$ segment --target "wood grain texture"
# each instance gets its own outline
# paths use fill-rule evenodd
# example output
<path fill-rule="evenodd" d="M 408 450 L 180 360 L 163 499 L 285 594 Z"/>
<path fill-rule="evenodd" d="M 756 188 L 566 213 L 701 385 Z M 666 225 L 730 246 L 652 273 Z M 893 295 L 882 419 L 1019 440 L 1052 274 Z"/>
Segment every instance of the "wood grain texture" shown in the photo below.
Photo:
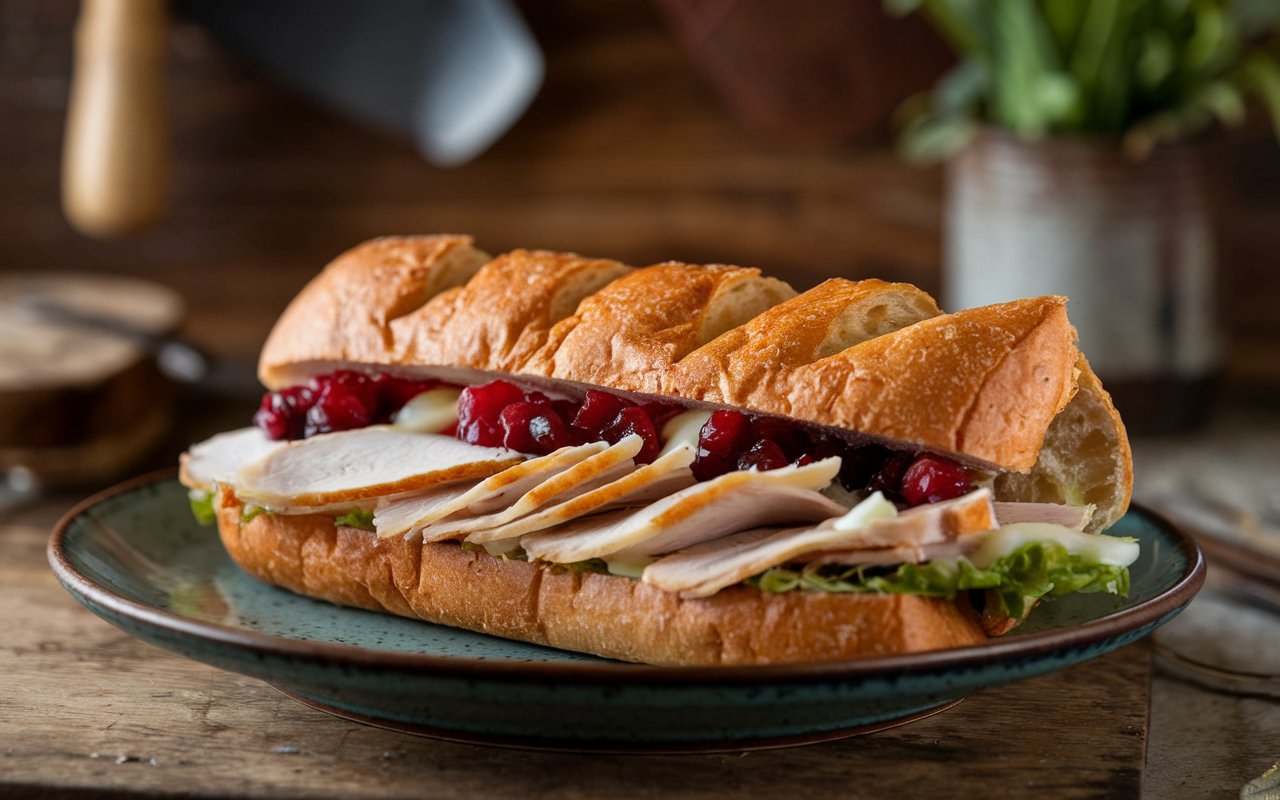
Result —
<path fill-rule="evenodd" d="M 414 738 L 349 723 L 303 707 L 257 681 L 180 658 L 132 639 L 84 610 L 60 589 L 43 561 L 47 528 L 70 499 L 61 497 L 12 515 L 0 531 L 0 722 L 0 797 L 123 797 L 138 793 L 278 798 L 711 797 L 843 796 L 854 788 L 869 796 L 916 796 L 972 798 L 999 787 L 1013 796 L 1060 798 L 1135 797 L 1142 780 L 1149 655 L 1141 644 L 1066 671 L 971 697 L 955 709 L 927 720 L 880 734 L 795 749 L 740 754 L 679 756 L 595 756 L 499 750 Z"/>

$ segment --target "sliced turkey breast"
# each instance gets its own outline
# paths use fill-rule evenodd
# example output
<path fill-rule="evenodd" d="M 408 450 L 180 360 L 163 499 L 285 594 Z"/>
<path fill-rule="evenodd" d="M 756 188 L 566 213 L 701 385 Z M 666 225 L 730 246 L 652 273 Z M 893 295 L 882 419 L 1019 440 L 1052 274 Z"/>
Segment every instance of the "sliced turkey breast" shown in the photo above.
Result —
<path fill-rule="evenodd" d="M 248 427 L 221 433 L 190 447 L 180 458 L 180 478 L 183 484 L 191 488 L 209 490 L 215 483 L 232 484 L 238 472 L 241 468 L 286 445 L 287 442 L 272 440 L 258 427 Z"/>
<path fill-rule="evenodd" d="M 816 491 L 826 486 L 839 471 L 840 458 L 831 458 L 804 466 L 791 466 L 769 471 L 736 471 L 690 487 L 633 513 L 621 512 L 577 520 L 554 530 L 523 536 L 519 542 L 531 559 L 570 563 L 601 557 L 628 563 L 643 563 L 656 554 L 666 553 L 755 526 L 772 524 L 816 522 L 843 513 L 847 509 Z"/>
<path fill-rule="evenodd" d="M 524 459 L 520 454 L 509 450 L 471 445 L 445 435 L 413 433 L 380 426 L 320 435 L 288 444 L 241 468 L 234 479 L 238 497 L 269 509 L 354 503 L 428 488 L 460 480 L 489 477 Z"/>
<path fill-rule="evenodd" d="M 1092 518 L 1096 507 L 1092 505 L 1078 506 L 1050 503 L 1020 502 L 1002 502 L 995 502 L 995 512 L 1000 525 L 1004 525 L 1028 522 L 1057 524 L 1074 530 L 1083 530 Z"/>
<path fill-rule="evenodd" d="M 586 493 L 635 469 L 634 458 L 643 446 L 643 439 L 636 434 L 624 438 L 620 441 L 535 485 L 507 507 L 492 514 L 445 519 L 422 526 L 415 526 L 409 533 L 421 532 L 425 541 L 432 542 L 463 537 L 471 532 L 490 529 L 510 522 L 533 512 L 555 500 L 565 500 Z"/>
<path fill-rule="evenodd" d="M 454 485 L 432 489 L 424 493 L 399 499 L 379 502 L 374 518 L 375 529 L 380 537 L 387 538 L 461 513 L 471 517 L 507 508 L 529 490 L 555 475 L 608 448 L 608 443 L 594 442 L 581 445 L 561 448 L 549 454 L 519 463 L 472 485 Z"/>
<path fill-rule="evenodd" d="M 617 479 L 585 493 L 492 529 L 473 532 L 466 538 L 469 542 L 487 544 L 510 539 L 563 524 L 586 515 L 627 507 L 634 507 L 667 497 L 697 483 L 689 468 L 695 457 L 695 450 L 686 444 L 662 454 L 650 464 L 643 465 Z"/>
<path fill-rule="evenodd" d="M 829 520 L 814 528 L 753 530 L 703 543 L 667 556 L 645 568 L 642 579 L 645 583 L 689 597 L 706 597 L 773 567 L 794 561 L 814 561 L 808 554 L 820 554 L 824 560 L 831 549 L 852 552 L 855 559 L 861 559 L 867 552 L 884 552 L 875 548 L 892 548 L 905 557 L 891 563 L 920 560 L 923 548 L 954 543 L 960 537 L 989 530 L 996 525 L 990 490 L 982 489 L 957 499 L 912 509 L 900 515 L 870 520 L 852 530 L 838 527 L 839 520 Z M 864 559 L 851 563 L 872 563 Z"/>

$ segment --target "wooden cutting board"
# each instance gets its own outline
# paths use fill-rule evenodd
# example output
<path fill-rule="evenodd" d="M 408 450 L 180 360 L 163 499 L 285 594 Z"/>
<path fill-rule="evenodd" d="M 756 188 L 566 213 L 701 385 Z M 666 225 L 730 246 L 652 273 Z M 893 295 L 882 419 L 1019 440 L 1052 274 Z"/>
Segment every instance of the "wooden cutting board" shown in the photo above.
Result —
<path fill-rule="evenodd" d="M 137 340 L 51 315 L 42 308 L 53 307 L 69 315 L 79 315 L 123 325 L 147 335 L 172 334 L 183 317 L 183 303 L 175 292 L 150 282 L 98 275 L 43 273 L 16 273 L 0 276 L 0 471 L 18 467 L 32 472 L 41 483 L 83 482 L 109 477 L 138 459 L 165 431 L 171 414 L 172 392 L 168 381 L 161 376 L 153 358 Z"/>

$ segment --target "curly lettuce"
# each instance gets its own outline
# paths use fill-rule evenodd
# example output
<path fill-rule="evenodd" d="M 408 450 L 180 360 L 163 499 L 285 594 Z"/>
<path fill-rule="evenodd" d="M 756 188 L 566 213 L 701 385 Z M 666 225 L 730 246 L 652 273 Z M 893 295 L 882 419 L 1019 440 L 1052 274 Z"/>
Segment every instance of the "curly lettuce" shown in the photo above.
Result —
<path fill-rule="evenodd" d="M 375 531 L 374 519 L 374 511 L 371 509 L 366 509 L 356 508 L 348 511 L 343 514 L 336 517 L 334 521 L 336 525 L 354 528 L 369 531 Z"/>
<path fill-rule="evenodd" d="M 1060 542 L 1034 541 L 1025 544 L 981 569 L 967 559 L 939 560 L 921 564 L 904 564 L 890 571 L 868 566 L 807 568 L 796 570 L 773 568 L 748 580 L 748 584 L 766 592 L 783 593 L 799 589 L 855 593 L 870 592 L 911 594 L 952 599 L 961 591 L 989 589 L 1009 616 L 1020 620 L 1040 598 L 1078 592 L 1087 593 L 1103 592 L 1127 597 L 1130 583 L 1129 568 L 1099 563 L 1083 555 L 1072 554 Z"/>

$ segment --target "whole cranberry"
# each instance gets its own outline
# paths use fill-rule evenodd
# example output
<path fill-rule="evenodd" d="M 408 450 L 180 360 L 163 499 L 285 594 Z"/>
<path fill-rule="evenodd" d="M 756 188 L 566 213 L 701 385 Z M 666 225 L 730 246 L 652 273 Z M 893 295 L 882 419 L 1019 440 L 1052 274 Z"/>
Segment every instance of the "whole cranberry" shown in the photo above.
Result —
<path fill-rule="evenodd" d="M 315 401 L 315 395 L 310 386 L 300 385 L 266 393 L 253 419 L 254 424 L 261 429 L 273 440 L 291 440 L 303 438 L 306 412 Z"/>
<path fill-rule="evenodd" d="M 866 489 L 871 492 L 880 491 L 887 497 L 891 499 L 900 499 L 903 477 L 907 469 L 914 461 L 913 454 L 902 452 L 895 452 L 888 457 L 867 483 Z"/>
<path fill-rule="evenodd" d="M 500 414 L 500 422 L 503 434 L 502 447 L 530 454 L 545 454 L 571 443 L 565 424 L 555 411 L 550 401 L 543 398 L 541 402 L 525 400 L 508 405 Z"/>
<path fill-rule="evenodd" d="M 697 455 L 692 466 L 693 475 L 699 480 L 707 480 L 735 469 L 739 457 L 753 442 L 750 420 L 745 414 L 732 410 L 720 410 L 713 413 L 700 430 Z"/>
<path fill-rule="evenodd" d="M 756 415 L 751 418 L 752 435 L 758 439 L 767 439 L 779 447 L 789 460 L 793 460 L 811 452 L 811 438 L 804 428 L 791 421 L 782 418 Z"/>
<path fill-rule="evenodd" d="M 640 407 L 631 406 L 621 410 L 613 422 L 603 429 L 600 434 L 603 440 L 612 444 L 617 442 L 630 435 L 640 435 L 643 440 L 642 448 L 635 457 L 636 463 L 651 463 L 661 451 L 661 444 L 654 424 Z"/>
<path fill-rule="evenodd" d="M 330 432 L 350 430 L 365 427 L 373 422 L 376 411 L 376 392 L 370 388 L 372 384 L 366 379 L 359 379 L 349 376 L 344 378 L 316 381 L 320 387 L 314 402 L 305 414 L 304 437 Z"/>
<path fill-rule="evenodd" d="M 458 403 L 458 417 L 457 438 L 472 444 L 495 447 L 502 446 L 504 434 L 500 419 L 501 412 L 508 406 L 523 400 L 523 394 L 519 388 L 505 381 L 495 381 L 485 385 L 468 387 L 462 391 Z"/>
<path fill-rule="evenodd" d="M 597 435 L 616 420 L 621 412 L 634 404 L 624 398 L 603 391 L 589 390 L 571 422 L 574 427 Z"/>
<path fill-rule="evenodd" d="M 738 470 L 749 470 L 766 471 L 787 466 L 789 462 L 781 447 L 771 440 L 762 438 L 750 446 L 738 459 L 737 466 Z"/>
<path fill-rule="evenodd" d="M 901 493 L 904 500 L 911 506 L 939 502 L 956 498 L 973 491 L 974 487 L 965 468 L 953 460 L 931 455 L 921 455 L 907 468 L 902 478 Z"/>

